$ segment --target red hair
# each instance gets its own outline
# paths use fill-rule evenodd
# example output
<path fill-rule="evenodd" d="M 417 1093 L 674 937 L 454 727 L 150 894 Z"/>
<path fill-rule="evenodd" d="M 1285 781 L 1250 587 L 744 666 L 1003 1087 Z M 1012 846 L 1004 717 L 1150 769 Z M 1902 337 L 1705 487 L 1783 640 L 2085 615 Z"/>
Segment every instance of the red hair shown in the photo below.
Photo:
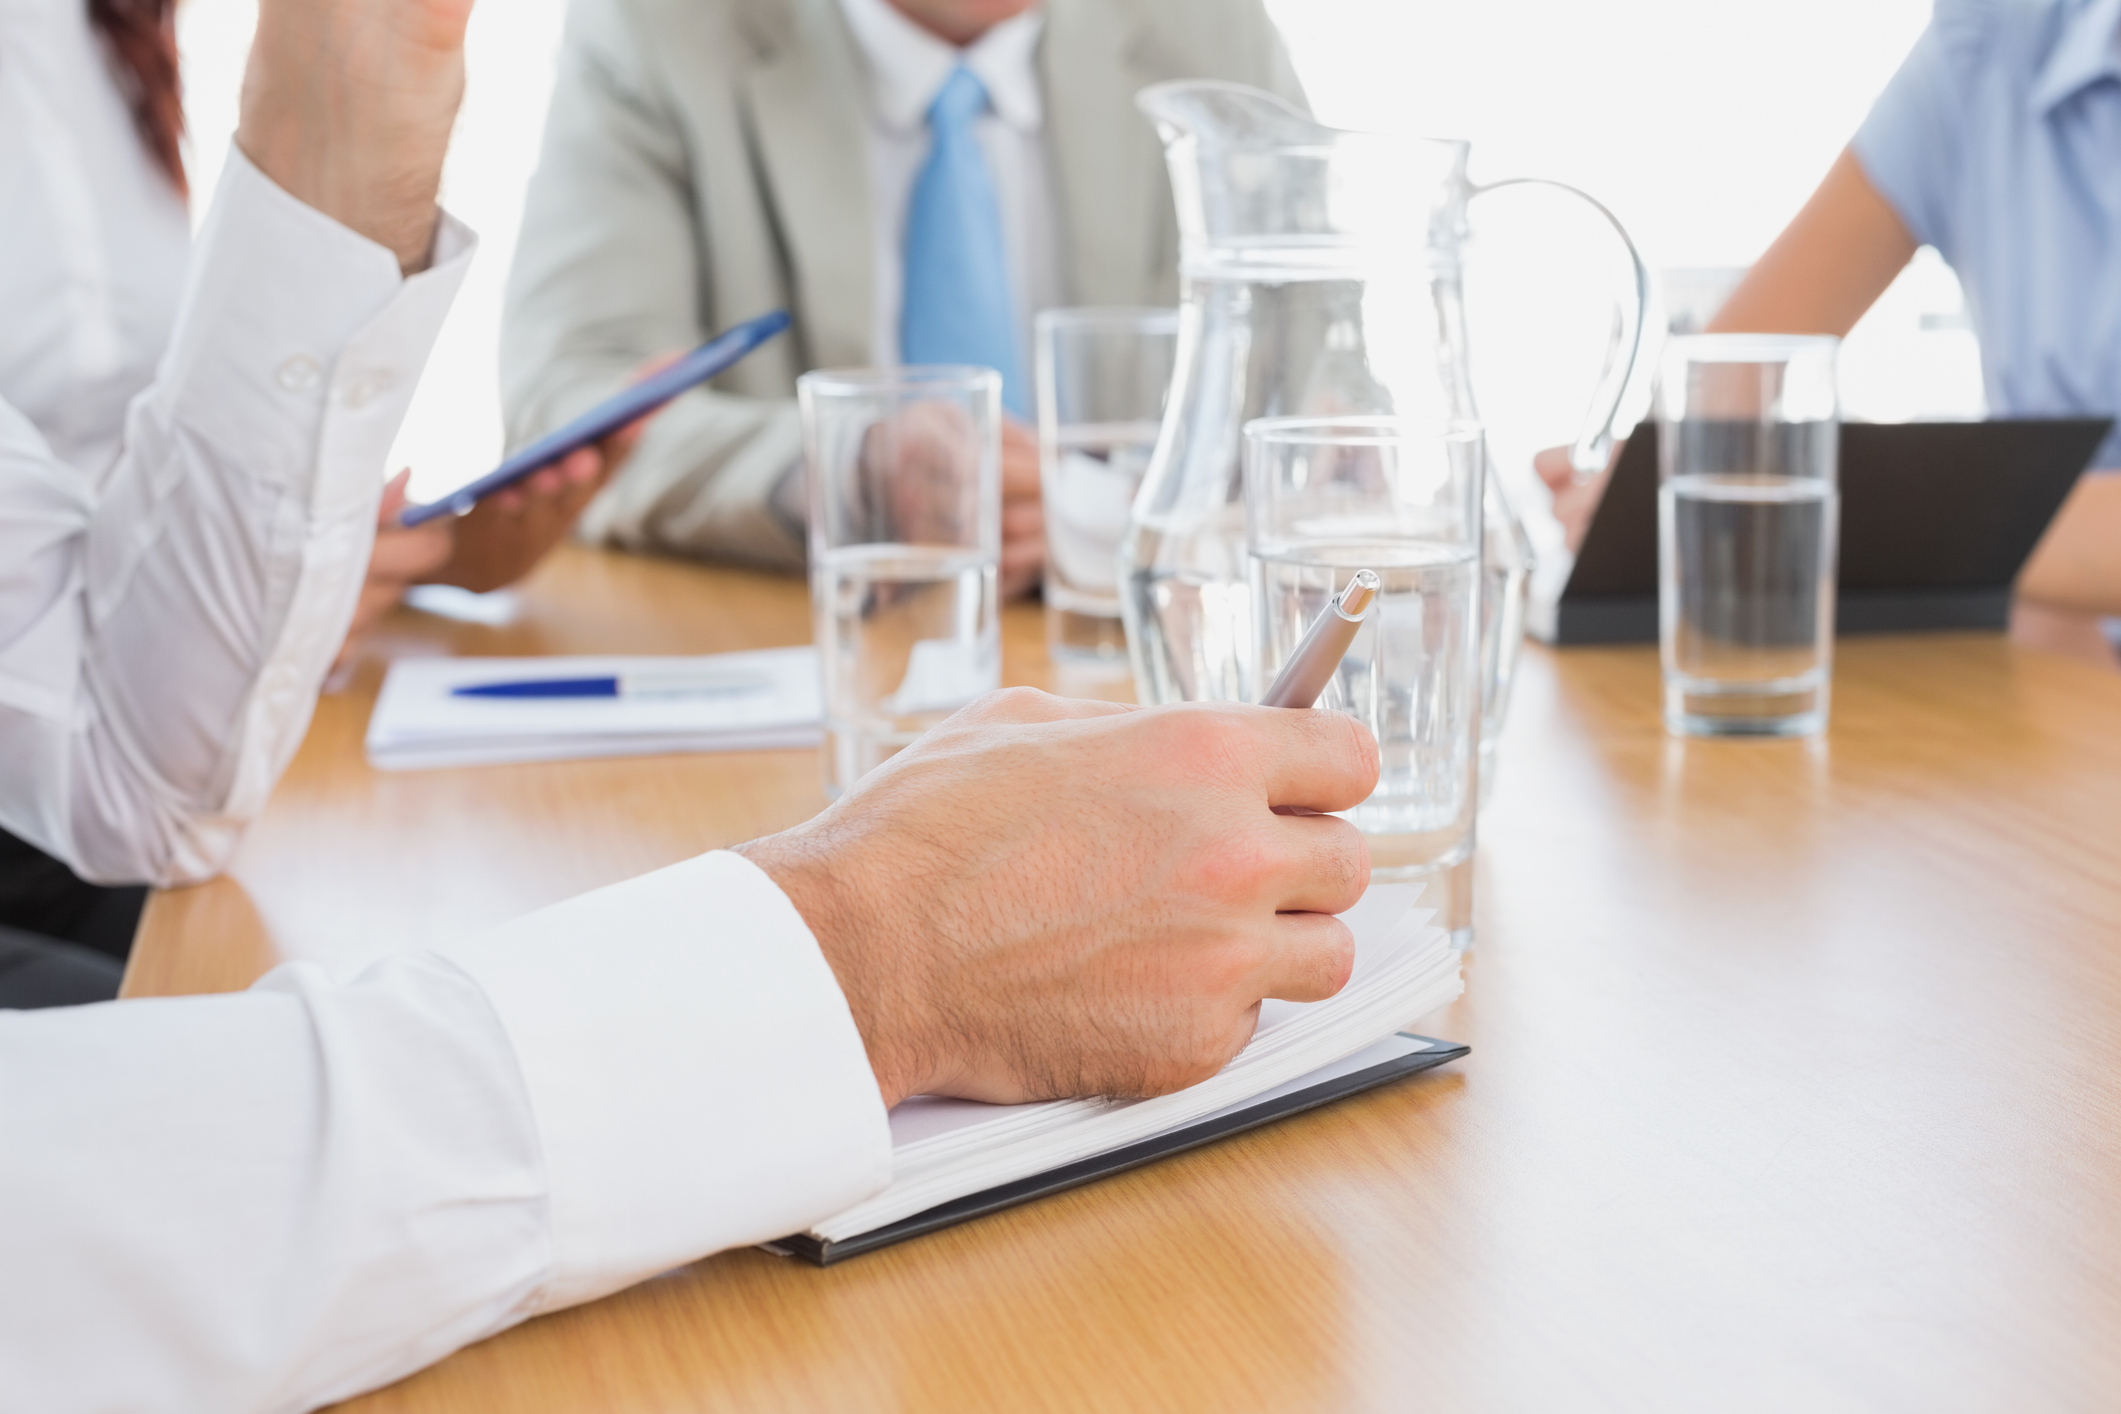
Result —
<path fill-rule="evenodd" d="M 174 0 L 87 0 L 88 18 L 108 46 L 116 71 L 115 75 L 142 140 L 155 163 L 182 194 L 189 194 L 179 144 L 185 126 L 173 20 Z"/>

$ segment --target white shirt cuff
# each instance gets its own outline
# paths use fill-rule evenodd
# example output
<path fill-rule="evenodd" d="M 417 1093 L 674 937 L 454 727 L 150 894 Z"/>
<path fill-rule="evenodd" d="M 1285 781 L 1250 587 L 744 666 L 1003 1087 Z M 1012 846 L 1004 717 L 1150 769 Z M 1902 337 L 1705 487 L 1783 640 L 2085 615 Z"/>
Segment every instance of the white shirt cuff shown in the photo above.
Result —
<path fill-rule="evenodd" d="M 244 465 L 315 476 L 302 500 L 311 513 L 327 518 L 370 501 L 426 358 L 475 252 L 476 237 L 447 213 L 439 213 L 430 268 L 405 278 L 392 252 L 295 198 L 262 174 L 234 144 L 193 254 L 194 269 L 186 302 L 151 396 L 169 421 L 218 446 L 243 449 Z"/>
<path fill-rule="evenodd" d="M 258 670 L 218 810 L 190 813 L 154 877 L 165 881 L 206 877 L 224 861 L 244 823 L 258 812 L 299 741 L 320 682 L 346 631 L 369 559 L 385 463 L 427 358 L 476 249 L 475 236 L 446 213 L 438 213 L 430 268 L 405 278 L 392 252 L 297 199 L 270 180 L 234 144 L 197 246 L 186 298 L 156 382 L 129 417 L 128 446 L 146 472 L 112 488 L 98 514 L 142 527 L 136 536 L 107 536 L 93 543 L 89 569 L 91 609 L 100 615 L 123 596 L 183 478 L 199 479 L 204 466 L 262 521 L 258 543 L 289 552 L 271 571 L 276 590 L 296 576 Z M 195 450 L 184 457 L 156 451 L 179 444 Z"/>
<path fill-rule="evenodd" d="M 887 1116 L 852 1015 L 814 938 L 786 896 L 761 870 L 739 855 L 719 851 L 549 908 L 449 951 L 487 992 L 514 1046 L 538 1123 L 550 1197 L 556 1268 L 538 1309 L 576 1304 L 715 1251 L 786 1236 L 873 1194 L 889 1182 L 891 1154 Z"/>

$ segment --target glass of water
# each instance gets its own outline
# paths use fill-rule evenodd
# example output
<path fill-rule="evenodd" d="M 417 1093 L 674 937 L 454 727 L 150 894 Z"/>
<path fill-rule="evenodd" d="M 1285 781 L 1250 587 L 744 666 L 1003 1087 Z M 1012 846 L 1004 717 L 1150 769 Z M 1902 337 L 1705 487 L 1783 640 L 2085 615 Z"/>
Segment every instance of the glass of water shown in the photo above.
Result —
<path fill-rule="evenodd" d="M 1259 617 L 1260 680 L 1271 680 L 1331 597 L 1360 569 L 1373 569 L 1382 581 L 1379 597 L 1317 706 L 1353 714 L 1368 725 L 1379 743 L 1382 771 L 1373 796 L 1344 815 L 1367 836 L 1375 879 L 1426 881 L 1423 899 L 1461 947 L 1471 941 L 1471 889 L 1482 695 L 1480 598 L 1484 448 L 1481 430 L 1471 422 L 1430 423 L 1391 417 L 1265 419 L 1246 424 L 1244 456 L 1250 578 Z"/>
<path fill-rule="evenodd" d="M 1672 339 L 1663 358 L 1658 401 L 1660 468 L 1660 614 L 1665 723 L 1672 734 L 1693 736 L 1808 736 L 1824 731 L 1828 719 L 1838 533 L 1838 409 L 1835 366 L 1838 340 L 1828 336 L 1706 335 Z"/>
<path fill-rule="evenodd" d="M 1174 309 L 1110 307 L 1047 310 L 1037 315 L 1035 345 L 1038 419 L 1047 561 L 1044 588 L 1048 653 L 1060 666 L 1128 673 L 1120 603 L 1118 555 L 1135 495 L 1157 439 L 1176 354 L 1178 317 Z"/>
<path fill-rule="evenodd" d="M 816 371 L 797 380 L 808 473 L 811 594 L 825 711 L 823 761 L 826 790 L 836 797 L 867 772 L 958 708 L 999 685 L 1000 377 L 990 368 L 917 367 Z"/>

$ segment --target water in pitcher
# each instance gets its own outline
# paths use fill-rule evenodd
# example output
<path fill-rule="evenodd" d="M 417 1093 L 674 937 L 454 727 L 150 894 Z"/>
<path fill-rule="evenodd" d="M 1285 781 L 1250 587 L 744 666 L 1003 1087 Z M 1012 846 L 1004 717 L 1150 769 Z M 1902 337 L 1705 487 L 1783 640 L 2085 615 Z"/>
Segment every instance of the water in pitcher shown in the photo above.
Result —
<path fill-rule="evenodd" d="M 1261 687 L 1255 672 L 1258 628 L 1252 613 L 1253 591 L 1245 576 L 1243 504 L 1234 503 L 1218 511 L 1213 519 L 1230 523 L 1214 532 L 1169 529 L 1161 519 L 1138 519 L 1130 530 L 1122 590 L 1129 651 L 1140 701 L 1147 703 L 1194 701 L 1253 701 Z"/>
<path fill-rule="evenodd" d="M 1373 569 L 1382 581 L 1377 603 L 1317 705 L 1351 713 L 1369 725 L 1379 744 L 1382 770 L 1377 788 L 1365 803 L 1341 814 L 1361 829 L 1372 851 L 1373 878 L 1429 881 L 1422 906 L 1440 909 L 1439 926 L 1469 938 L 1471 865 L 1476 804 L 1475 723 L 1482 703 L 1479 607 L 1480 560 L 1462 548 L 1440 545 L 1312 542 L 1254 555 L 1253 570 L 1267 635 L 1266 670 L 1276 669 L 1335 591 L 1359 568 Z"/>
<path fill-rule="evenodd" d="M 822 669 L 827 740 L 827 788 L 834 796 L 959 707 L 1000 685 L 997 564 L 975 551 L 919 545 L 869 544 L 828 551 L 813 570 L 813 592 L 830 611 L 819 616 L 823 637 L 818 646 Z"/>
<path fill-rule="evenodd" d="M 1666 559 L 1663 649 L 1667 674 L 1667 713 L 1698 734 L 1803 735 L 1820 729 L 1828 709 L 1838 500 L 1833 484 L 1825 480 L 1722 474 L 1677 476 L 1660 488 L 1661 552 Z"/>

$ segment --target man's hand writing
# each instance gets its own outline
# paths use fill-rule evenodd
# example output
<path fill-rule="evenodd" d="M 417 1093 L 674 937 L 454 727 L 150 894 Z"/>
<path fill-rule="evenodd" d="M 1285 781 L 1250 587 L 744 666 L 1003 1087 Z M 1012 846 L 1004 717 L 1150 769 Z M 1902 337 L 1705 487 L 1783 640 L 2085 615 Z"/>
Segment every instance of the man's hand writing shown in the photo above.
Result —
<path fill-rule="evenodd" d="M 1181 1088 L 1215 1073 L 1251 1038 L 1262 999 L 1317 1000 L 1339 991 L 1352 967 L 1352 936 L 1334 914 L 1353 906 L 1368 884 L 1369 851 L 1351 824 L 1324 814 L 1278 814 L 1276 807 L 1345 810 L 1368 796 L 1379 772 L 1376 745 L 1362 725 L 1341 714 L 1205 704 L 1139 709 L 1015 689 L 983 697 L 889 761 L 814 820 L 740 849 L 784 889 L 811 928 L 846 994 L 887 1105 L 921 1092 L 1006 1102 L 1091 1094 L 1149 1095 Z"/>

